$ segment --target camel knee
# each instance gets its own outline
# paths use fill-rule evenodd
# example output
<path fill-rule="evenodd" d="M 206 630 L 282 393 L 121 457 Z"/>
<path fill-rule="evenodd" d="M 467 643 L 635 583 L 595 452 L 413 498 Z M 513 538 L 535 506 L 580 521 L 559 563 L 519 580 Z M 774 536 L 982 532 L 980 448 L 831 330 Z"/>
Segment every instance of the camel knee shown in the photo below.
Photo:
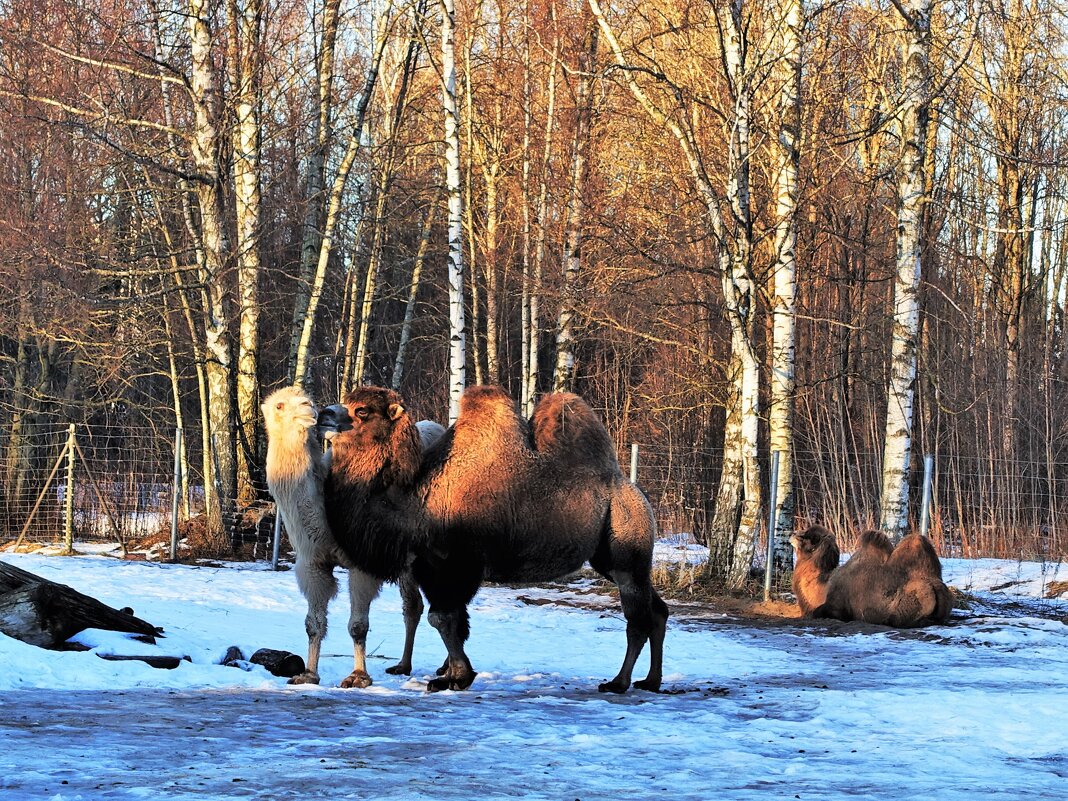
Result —
<path fill-rule="evenodd" d="M 351 617 L 348 626 L 348 633 L 354 642 L 365 642 L 369 629 L 369 618 L 365 615 L 358 614 Z"/>
<path fill-rule="evenodd" d="M 315 609 L 309 611 L 305 619 L 305 627 L 307 635 L 311 640 L 320 640 L 325 636 L 327 629 L 327 617 L 325 609 Z"/>

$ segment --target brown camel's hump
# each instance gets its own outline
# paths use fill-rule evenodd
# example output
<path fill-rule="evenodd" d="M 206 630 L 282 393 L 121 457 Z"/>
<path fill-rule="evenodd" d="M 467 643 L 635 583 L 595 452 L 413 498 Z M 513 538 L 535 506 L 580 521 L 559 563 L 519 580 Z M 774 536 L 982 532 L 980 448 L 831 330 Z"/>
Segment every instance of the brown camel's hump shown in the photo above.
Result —
<path fill-rule="evenodd" d="M 556 458 L 569 462 L 597 466 L 608 472 L 618 473 L 619 469 L 614 446 L 601 420 L 587 403 L 577 395 L 570 393 L 552 393 L 543 397 L 536 407 L 532 419 L 532 426 L 535 449 L 542 454 L 551 454 Z"/>
<path fill-rule="evenodd" d="M 891 562 L 896 566 L 911 573 L 917 572 L 932 577 L 942 579 L 942 567 L 934 547 L 928 538 L 919 534 L 913 534 L 904 538 L 895 548 L 891 556 Z"/>
<path fill-rule="evenodd" d="M 894 549 L 893 545 L 885 533 L 877 530 L 869 530 L 862 533 L 859 539 L 856 551 L 858 555 L 862 553 L 871 557 L 876 557 L 882 560 L 888 559 L 892 553 Z"/>
<path fill-rule="evenodd" d="M 454 426 L 453 448 L 460 448 L 468 452 L 473 448 L 484 450 L 488 454 L 504 447 L 510 450 L 519 447 L 526 447 L 528 438 L 526 421 L 518 414 L 515 403 L 502 387 L 491 385 L 480 385 L 466 389 L 461 397 L 459 415 Z"/>

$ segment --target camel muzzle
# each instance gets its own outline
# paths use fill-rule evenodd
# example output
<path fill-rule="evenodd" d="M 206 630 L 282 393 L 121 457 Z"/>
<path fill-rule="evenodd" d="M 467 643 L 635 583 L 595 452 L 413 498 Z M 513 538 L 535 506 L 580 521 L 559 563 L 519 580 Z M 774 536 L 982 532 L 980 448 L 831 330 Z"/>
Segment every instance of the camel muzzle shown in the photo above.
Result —
<path fill-rule="evenodd" d="M 329 439 L 339 433 L 350 430 L 352 426 L 352 420 L 345 406 L 341 404 L 335 404 L 319 410 L 317 424 L 317 429 L 325 439 Z"/>

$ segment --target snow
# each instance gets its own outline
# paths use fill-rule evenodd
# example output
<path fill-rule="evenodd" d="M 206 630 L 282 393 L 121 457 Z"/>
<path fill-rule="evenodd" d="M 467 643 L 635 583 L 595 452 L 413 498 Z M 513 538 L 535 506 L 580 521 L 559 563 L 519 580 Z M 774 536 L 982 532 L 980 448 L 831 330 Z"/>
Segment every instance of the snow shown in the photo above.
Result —
<path fill-rule="evenodd" d="M 334 600 L 320 668 L 324 685 L 291 687 L 258 666 L 247 672 L 216 664 L 231 644 L 248 654 L 264 646 L 305 654 L 304 605 L 291 572 L 272 572 L 263 565 L 191 566 L 122 561 L 100 553 L 76 558 L 5 554 L 0 558 L 134 612 L 167 631 L 154 647 L 109 632 L 85 631 L 76 638 L 89 652 L 50 652 L 0 636 L 0 799 L 194 798 L 557 799 L 714 799 L 821 798 L 1060 799 L 1068 795 L 1068 638 L 1068 603 L 1041 599 L 1051 581 L 1068 578 L 1063 570 L 1032 563 L 945 560 L 948 582 L 974 595 L 976 603 L 945 626 L 905 633 L 851 624 L 740 620 L 688 605 L 674 605 L 667 639 L 665 694 L 600 695 L 595 685 L 616 673 L 625 645 L 625 623 L 614 601 L 581 582 L 558 588 L 485 587 L 473 603 L 470 655 L 480 674 L 468 692 L 426 694 L 422 688 L 444 655 L 439 638 L 425 622 L 418 631 L 414 678 L 383 673 L 401 653 L 403 630 L 397 589 L 388 585 L 372 609 L 369 667 L 376 684 L 364 691 L 335 688 L 352 666 L 345 599 Z M 147 653 L 190 658 L 173 671 L 99 659 L 96 653 Z M 693 549 L 664 547 L 689 562 Z"/>

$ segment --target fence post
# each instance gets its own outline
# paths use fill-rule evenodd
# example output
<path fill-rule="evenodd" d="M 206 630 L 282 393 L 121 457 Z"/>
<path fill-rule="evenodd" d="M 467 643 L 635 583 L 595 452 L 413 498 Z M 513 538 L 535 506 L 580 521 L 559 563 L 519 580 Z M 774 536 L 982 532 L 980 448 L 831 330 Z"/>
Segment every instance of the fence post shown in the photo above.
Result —
<path fill-rule="evenodd" d="M 173 478 L 173 493 L 171 514 L 170 561 L 176 563 L 178 548 L 178 521 L 182 481 L 181 452 L 183 432 L 182 428 L 177 427 L 175 431 L 174 465 Z"/>
<path fill-rule="evenodd" d="M 280 547 L 281 523 L 281 515 L 276 501 L 274 525 L 273 530 L 272 553 L 272 570 L 277 570 L 279 561 Z"/>
<path fill-rule="evenodd" d="M 770 599 L 774 564 L 774 544 L 777 525 L 777 489 L 779 469 L 780 451 L 774 451 L 772 455 L 769 485 L 769 507 L 767 531 L 766 561 L 764 583 L 764 601 L 768 603 Z"/>
<path fill-rule="evenodd" d="M 64 553 L 68 555 L 73 554 L 73 511 L 74 489 L 75 455 L 75 426 L 72 422 L 68 428 L 67 453 L 67 479 L 65 505 L 65 515 L 64 538 L 65 546 Z"/>
<path fill-rule="evenodd" d="M 924 474 L 922 499 L 920 521 L 920 531 L 921 535 L 926 536 L 929 530 L 930 518 L 930 510 L 932 493 L 934 462 L 934 456 L 931 454 L 927 454 L 924 460 Z"/>
<path fill-rule="evenodd" d="M 638 443 L 631 443 L 631 450 L 630 473 L 630 482 L 637 485 L 638 461 Z"/>

